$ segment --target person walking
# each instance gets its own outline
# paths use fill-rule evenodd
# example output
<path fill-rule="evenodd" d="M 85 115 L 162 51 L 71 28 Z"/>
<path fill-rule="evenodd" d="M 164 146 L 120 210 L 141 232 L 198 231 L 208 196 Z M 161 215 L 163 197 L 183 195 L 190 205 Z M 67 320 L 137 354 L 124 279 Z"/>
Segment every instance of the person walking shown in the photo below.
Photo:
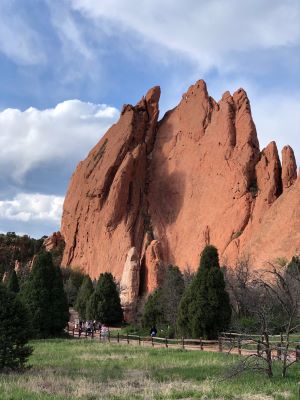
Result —
<path fill-rule="evenodd" d="M 151 327 L 150 332 L 150 336 L 152 337 L 156 337 L 157 335 L 157 328 L 155 326 L 155 325 Z"/>

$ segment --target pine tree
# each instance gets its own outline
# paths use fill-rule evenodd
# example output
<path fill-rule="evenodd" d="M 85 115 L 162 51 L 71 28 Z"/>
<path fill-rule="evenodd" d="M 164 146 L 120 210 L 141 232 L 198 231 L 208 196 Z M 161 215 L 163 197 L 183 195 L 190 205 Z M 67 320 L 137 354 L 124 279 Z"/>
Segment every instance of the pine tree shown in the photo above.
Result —
<path fill-rule="evenodd" d="M 69 310 L 68 303 L 66 295 L 64 291 L 62 276 L 61 272 L 60 267 L 56 266 L 54 269 L 54 276 L 52 288 L 51 293 L 51 308 L 52 324 L 50 332 L 52 335 L 56 335 L 60 333 L 66 326 L 69 319 Z"/>
<path fill-rule="evenodd" d="M 152 293 L 150 294 L 144 307 L 143 315 L 142 318 L 142 322 L 143 326 L 149 328 L 152 326 L 156 326 L 156 325 L 164 323 L 164 313 L 162 299 L 162 293 L 161 289 L 157 289 Z"/>
<path fill-rule="evenodd" d="M 99 321 L 102 323 L 110 325 L 115 325 L 121 323 L 123 319 L 123 312 L 121 307 L 120 298 L 115 281 L 111 273 L 102 273 L 100 276 L 95 290 L 87 304 L 87 315 L 89 319 L 94 319 Z"/>
<path fill-rule="evenodd" d="M 169 265 L 166 269 L 164 279 L 161 290 L 161 299 L 163 311 L 164 319 L 165 322 L 175 328 L 176 323 L 178 307 L 182 296 L 184 291 L 184 281 L 183 276 L 181 272 L 177 266 Z"/>
<path fill-rule="evenodd" d="M 32 315 L 33 326 L 36 336 L 45 337 L 59 333 L 64 327 L 67 322 L 67 316 L 66 307 L 67 301 L 63 290 L 63 286 L 61 274 L 53 264 L 52 257 L 49 252 L 41 251 L 35 258 L 30 276 L 26 283 L 22 289 L 21 295 L 25 303 L 28 307 Z"/>
<path fill-rule="evenodd" d="M 300 272 L 300 258 L 297 256 L 293 256 L 287 267 L 287 272 L 291 274 L 296 274 Z"/>
<path fill-rule="evenodd" d="M 218 253 L 216 248 L 210 245 L 205 247 L 201 255 L 200 266 L 194 280 L 185 292 L 179 307 L 178 326 L 182 333 L 196 337 L 200 337 L 215 338 L 219 332 L 227 328 L 230 322 L 231 314 L 231 310 L 228 293 L 226 291 L 224 277 L 219 265 Z"/>
<path fill-rule="evenodd" d="M 18 293 L 20 290 L 18 279 L 15 269 L 14 271 L 13 269 L 9 275 L 9 277 L 7 283 L 7 288 L 11 291 L 15 293 Z"/>
<path fill-rule="evenodd" d="M 6 270 L 5 266 L 2 264 L 0 264 L 0 281 L 1 283 Z"/>
<path fill-rule="evenodd" d="M 74 309 L 78 312 L 81 319 L 86 320 L 88 316 L 87 315 L 87 305 L 94 291 L 93 285 L 90 277 L 88 276 L 89 275 L 85 276 L 81 286 L 78 293 Z"/>
<path fill-rule="evenodd" d="M 27 344 L 31 334 L 31 325 L 29 315 L 26 308 L 24 306 L 14 293 L 10 291 L 0 282 L 0 371 L 5 368 L 9 368 L 13 369 L 23 367 L 32 352 L 32 348 Z"/>
<path fill-rule="evenodd" d="M 177 328 L 179 332 L 183 335 L 187 337 L 191 337 L 192 335 L 191 324 L 191 319 L 190 321 L 191 316 L 190 309 L 195 299 L 193 296 L 193 294 L 196 289 L 194 282 L 195 282 L 195 277 L 192 282 L 185 288 L 184 292 L 178 307 L 177 320 Z"/>

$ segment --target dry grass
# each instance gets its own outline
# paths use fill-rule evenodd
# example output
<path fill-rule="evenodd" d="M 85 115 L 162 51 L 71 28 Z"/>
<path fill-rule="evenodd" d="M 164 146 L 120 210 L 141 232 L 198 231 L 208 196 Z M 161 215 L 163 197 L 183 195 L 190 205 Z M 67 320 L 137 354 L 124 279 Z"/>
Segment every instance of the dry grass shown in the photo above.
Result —
<path fill-rule="evenodd" d="M 299 367 L 290 381 L 285 381 L 281 378 L 270 380 L 257 374 L 251 373 L 229 381 L 223 379 L 224 373 L 237 358 L 231 355 L 201 352 L 193 352 L 165 349 L 156 349 L 128 346 L 122 346 L 80 341 L 61 340 L 34 342 L 35 352 L 31 359 L 32 368 L 21 374 L 14 373 L 9 375 L 0 377 L 0 400 L 57 400 L 70 399 L 95 400 L 100 399 L 123 400 L 148 400 L 175 399 L 188 400 L 192 399 L 211 400 L 295 400 L 297 389 L 296 383 L 299 375 Z"/>

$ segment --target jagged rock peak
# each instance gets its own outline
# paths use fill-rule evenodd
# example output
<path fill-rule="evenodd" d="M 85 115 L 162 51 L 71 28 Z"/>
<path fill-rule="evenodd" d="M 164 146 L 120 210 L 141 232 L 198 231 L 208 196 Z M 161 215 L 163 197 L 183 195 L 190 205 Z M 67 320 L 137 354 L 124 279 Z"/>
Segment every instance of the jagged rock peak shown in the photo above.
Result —
<path fill-rule="evenodd" d="M 290 240 L 282 242 L 281 237 L 300 236 L 296 231 L 300 225 L 299 183 L 294 183 L 297 176 L 295 157 L 290 146 L 283 149 L 282 168 L 275 142 L 271 142 L 266 148 L 260 151 L 255 124 L 252 118 L 250 103 L 245 91 L 241 88 L 232 94 L 225 92 L 218 103 L 209 96 L 205 82 L 200 79 L 184 93 L 179 104 L 166 114 L 158 123 L 160 88 L 156 86 L 149 90 L 135 106 L 125 105 L 117 123 L 113 125 L 89 154 L 78 166 L 71 180 L 64 204 L 61 230 L 66 242 L 63 265 L 81 266 L 95 279 L 101 272 L 109 271 L 126 286 L 123 297 L 123 301 L 130 313 L 136 304 L 135 297 L 155 289 L 163 275 L 163 267 L 171 263 L 184 269 L 188 266 L 197 269 L 200 252 L 208 241 L 219 249 L 221 259 L 232 264 L 246 252 L 260 266 L 271 257 L 289 257 L 295 253 L 298 244 Z M 284 225 L 278 221 L 281 217 L 277 211 L 285 209 L 285 203 L 294 219 L 290 226 L 287 218 Z M 272 224 L 272 235 L 268 228 Z"/>
<path fill-rule="evenodd" d="M 293 185 L 297 178 L 297 166 L 293 149 L 288 145 L 283 147 L 282 152 L 282 181 L 283 189 L 286 189 Z"/>
<path fill-rule="evenodd" d="M 264 194 L 267 204 L 271 204 L 281 195 L 282 191 L 281 169 L 281 165 L 275 140 L 269 143 L 267 147 L 262 150 L 259 163 L 257 165 L 256 169 L 258 186 L 262 194 Z"/>

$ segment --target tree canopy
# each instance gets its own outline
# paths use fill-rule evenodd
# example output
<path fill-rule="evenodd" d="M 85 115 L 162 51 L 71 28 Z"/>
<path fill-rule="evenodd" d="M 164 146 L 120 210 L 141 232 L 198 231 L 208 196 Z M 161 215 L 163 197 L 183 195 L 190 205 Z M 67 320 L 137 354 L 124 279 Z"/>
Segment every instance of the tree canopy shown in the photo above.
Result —
<path fill-rule="evenodd" d="M 15 270 L 12 270 L 9 275 L 9 277 L 7 283 L 7 288 L 11 291 L 15 293 L 18 293 L 20 290 L 18 279 L 17 275 Z"/>
<path fill-rule="evenodd" d="M 231 314 L 231 308 L 228 294 L 226 291 L 224 277 L 219 265 L 219 261 L 217 249 L 210 245 L 205 247 L 201 255 L 200 265 L 194 280 L 186 290 L 180 303 L 178 318 L 178 327 L 183 334 L 194 337 L 216 338 L 219 332 L 227 328 L 230 322 Z"/>
<path fill-rule="evenodd" d="M 115 325 L 121 323 L 123 319 L 123 312 L 121 307 L 120 298 L 115 281 L 111 273 L 101 273 L 94 292 L 90 298 L 87 307 L 87 315 L 89 319 L 94 319 L 106 324 L 111 325 Z"/>
<path fill-rule="evenodd" d="M 69 318 L 68 305 L 65 293 L 63 289 L 63 283 L 60 268 L 53 265 L 52 257 L 50 252 L 42 251 L 35 257 L 29 279 L 24 285 L 21 292 L 22 298 L 31 312 L 34 331 L 37 336 L 45 337 L 58 334 L 63 330 L 67 323 Z"/>
<path fill-rule="evenodd" d="M 0 362 L 0 370 L 7 368 L 16 369 L 24 366 L 28 358 L 32 352 L 32 348 L 27 344 L 31 334 L 31 325 L 28 311 L 14 293 L 10 291 L 0 282 Z"/>
<path fill-rule="evenodd" d="M 91 279 L 87 274 L 84 278 L 79 290 L 76 301 L 75 306 L 76 312 L 77 310 L 81 319 L 85 320 L 88 318 L 87 311 L 87 305 L 94 291 L 93 285 Z"/>

